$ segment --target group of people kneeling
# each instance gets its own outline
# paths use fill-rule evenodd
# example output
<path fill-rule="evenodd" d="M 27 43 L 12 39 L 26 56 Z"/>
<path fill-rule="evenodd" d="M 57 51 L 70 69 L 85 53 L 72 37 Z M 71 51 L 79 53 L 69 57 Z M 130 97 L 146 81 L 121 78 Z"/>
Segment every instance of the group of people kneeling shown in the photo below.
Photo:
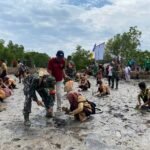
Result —
<path fill-rule="evenodd" d="M 6 76 L 2 79 L 1 77 L 0 80 L 0 112 L 6 109 L 6 107 L 2 104 L 5 100 L 6 98 L 11 96 L 13 91 L 13 89 L 17 88 L 16 87 L 15 80 L 12 79 Z"/>
<path fill-rule="evenodd" d="M 12 90 L 16 88 L 15 80 L 12 79 L 6 76 L 7 77 L 2 78 L 4 79 L 0 78 L 0 101 L 3 102 L 5 98 L 9 97 L 10 95 L 11 97 L 12 91 Z"/>

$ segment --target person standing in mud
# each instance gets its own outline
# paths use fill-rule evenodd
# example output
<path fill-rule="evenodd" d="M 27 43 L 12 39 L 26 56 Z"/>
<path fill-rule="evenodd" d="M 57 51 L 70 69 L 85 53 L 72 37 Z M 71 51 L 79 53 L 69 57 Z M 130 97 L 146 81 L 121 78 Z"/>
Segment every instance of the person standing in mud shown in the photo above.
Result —
<path fill-rule="evenodd" d="M 111 86 L 112 80 L 112 72 L 113 68 L 111 62 L 107 68 L 109 69 L 107 69 L 108 71 L 108 77 L 107 75 L 108 79 L 108 83 L 110 87 Z"/>
<path fill-rule="evenodd" d="M 74 62 L 72 61 L 72 57 L 70 56 L 68 56 L 66 64 L 66 75 L 71 78 L 73 79 L 75 77 L 76 71 Z"/>
<path fill-rule="evenodd" d="M 111 88 L 114 88 L 114 81 L 116 86 L 115 88 L 118 89 L 119 77 L 119 72 L 120 70 L 119 65 L 116 61 L 113 65 L 112 73 L 112 77 L 111 81 L 112 79 L 112 84 Z"/>
<path fill-rule="evenodd" d="M 58 50 L 60 51 L 57 51 L 56 55 L 57 56 L 49 60 L 48 65 L 48 66 L 47 70 L 49 74 L 55 78 L 56 82 L 56 90 L 57 106 L 57 110 L 60 111 L 61 111 L 61 104 L 62 88 L 63 80 L 66 76 L 65 71 L 65 67 L 64 52 L 62 50 Z"/>
<path fill-rule="evenodd" d="M 22 64 L 20 60 L 18 60 L 18 64 L 17 68 L 18 66 L 18 71 L 19 83 L 21 83 L 21 78 L 24 78 L 25 73 L 26 69 L 25 65 L 23 63 Z"/>
<path fill-rule="evenodd" d="M 29 114 L 31 113 L 31 106 L 32 100 L 36 102 L 38 104 L 36 105 L 42 106 L 46 108 L 46 117 L 52 117 L 53 115 L 53 110 L 54 100 L 55 100 L 53 95 L 50 94 L 51 91 L 48 89 L 54 90 L 55 86 L 55 82 L 56 83 L 54 78 L 47 75 L 43 75 L 42 71 L 41 73 L 40 71 L 38 76 L 38 74 L 31 74 L 33 75 L 28 74 L 25 78 L 23 82 L 24 86 L 24 89 L 23 89 L 25 97 L 24 110 L 23 108 L 24 121 L 24 125 L 29 126 L 30 126 Z M 36 95 L 36 91 L 41 96 L 42 100 L 43 101 L 39 101 Z M 44 105 L 43 103 L 44 101 Z"/>
<path fill-rule="evenodd" d="M 103 72 L 102 69 L 99 69 L 99 70 L 96 76 L 97 84 L 98 86 L 98 82 L 102 80 L 103 76 Z"/>
<path fill-rule="evenodd" d="M 131 70 L 130 66 L 126 66 L 124 70 L 125 75 L 125 79 L 126 81 L 130 81 L 130 78 Z"/>

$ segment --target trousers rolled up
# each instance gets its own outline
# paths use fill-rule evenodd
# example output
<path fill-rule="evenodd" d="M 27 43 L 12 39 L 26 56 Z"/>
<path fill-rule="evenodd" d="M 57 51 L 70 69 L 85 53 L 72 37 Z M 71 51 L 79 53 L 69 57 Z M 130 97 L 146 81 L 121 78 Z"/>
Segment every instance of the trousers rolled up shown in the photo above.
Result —
<path fill-rule="evenodd" d="M 60 109 L 61 107 L 62 101 L 61 103 L 62 91 L 62 81 L 58 81 L 60 82 L 56 82 L 56 93 L 57 105 L 57 109 Z"/>

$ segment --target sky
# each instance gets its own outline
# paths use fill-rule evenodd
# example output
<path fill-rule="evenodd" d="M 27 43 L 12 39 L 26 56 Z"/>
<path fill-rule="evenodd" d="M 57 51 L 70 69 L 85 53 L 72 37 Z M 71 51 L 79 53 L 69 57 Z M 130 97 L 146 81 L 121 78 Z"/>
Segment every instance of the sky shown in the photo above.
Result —
<path fill-rule="evenodd" d="M 65 56 L 69 55 L 73 52 L 75 52 L 76 45 L 80 45 L 84 48 L 88 50 L 92 50 L 95 43 L 98 44 L 105 42 L 116 34 L 121 33 L 128 31 L 130 26 L 138 26 L 139 31 L 142 31 L 141 44 L 141 49 L 146 50 L 144 49 L 150 50 L 150 8 L 150 0 L 144 0 L 146 1 L 138 0 L 0 0 L 0 39 L 4 39 L 6 43 L 10 40 L 14 41 L 13 42 L 24 46 L 26 50 L 34 50 L 40 52 L 46 53 L 51 56 L 55 56 L 57 50 L 64 50 Z"/>

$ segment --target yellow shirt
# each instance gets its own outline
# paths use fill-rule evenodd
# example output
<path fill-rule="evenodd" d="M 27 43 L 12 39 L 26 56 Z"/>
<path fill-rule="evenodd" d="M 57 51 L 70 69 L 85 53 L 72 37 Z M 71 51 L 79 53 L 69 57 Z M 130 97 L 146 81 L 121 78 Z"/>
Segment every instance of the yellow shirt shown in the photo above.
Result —
<path fill-rule="evenodd" d="M 3 72 L 4 71 L 6 70 L 7 72 L 7 67 L 6 63 L 2 63 L 1 67 Z"/>
<path fill-rule="evenodd" d="M 84 96 L 80 95 L 78 97 L 78 108 L 73 111 L 74 116 L 75 115 L 80 113 L 83 112 L 83 111 L 85 105 L 88 109 L 89 107 L 89 110 L 91 110 L 91 106 L 87 101 L 86 103 L 86 98 Z"/>

